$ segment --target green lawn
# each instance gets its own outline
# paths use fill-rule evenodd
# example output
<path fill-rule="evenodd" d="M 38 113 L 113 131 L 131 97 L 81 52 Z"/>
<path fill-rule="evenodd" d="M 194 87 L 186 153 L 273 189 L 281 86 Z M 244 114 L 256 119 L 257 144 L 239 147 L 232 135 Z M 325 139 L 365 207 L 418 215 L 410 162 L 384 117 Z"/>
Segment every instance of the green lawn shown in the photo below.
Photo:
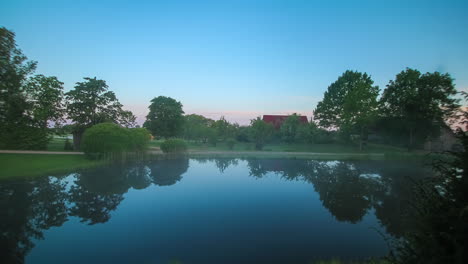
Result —
<path fill-rule="evenodd" d="M 30 177 L 63 173 L 76 169 L 86 168 L 96 166 L 101 164 L 104 162 L 98 161 L 93 161 L 86 159 L 84 155 L 71 155 L 29 154 L 0 154 L 0 180 L 21 177 Z"/>
<path fill-rule="evenodd" d="M 64 147 L 66 139 L 65 137 L 54 136 L 47 146 L 47 150 L 50 151 L 74 151 L 72 150 L 64 150 Z M 72 139 L 70 139 L 70 142 L 73 143 Z"/>

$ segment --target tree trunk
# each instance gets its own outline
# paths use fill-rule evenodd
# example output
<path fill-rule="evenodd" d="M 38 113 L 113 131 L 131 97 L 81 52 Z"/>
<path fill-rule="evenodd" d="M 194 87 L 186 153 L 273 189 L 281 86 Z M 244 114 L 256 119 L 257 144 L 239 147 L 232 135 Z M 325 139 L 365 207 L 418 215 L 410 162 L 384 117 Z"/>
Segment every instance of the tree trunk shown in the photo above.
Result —
<path fill-rule="evenodd" d="M 79 150 L 80 150 L 82 136 L 84 132 L 85 131 L 80 130 L 78 131 L 74 131 L 73 134 L 73 142 L 74 150 L 78 151 Z"/>
<path fill-rule="evenodd" d="M 410 128 L 409 139 L 409 141 L 408 150 L 411 151 L 413 147 L 413 128 Z"/>
<path fill-rule="evenodd" d="M 359 150 L 362 151 L 363 143 L 363 139 L 364 141 L 363 137 L 364 137 L 363 133 L 364 135 L 363 131 L 363 127 L 361 127 L 360 139 Z"/>

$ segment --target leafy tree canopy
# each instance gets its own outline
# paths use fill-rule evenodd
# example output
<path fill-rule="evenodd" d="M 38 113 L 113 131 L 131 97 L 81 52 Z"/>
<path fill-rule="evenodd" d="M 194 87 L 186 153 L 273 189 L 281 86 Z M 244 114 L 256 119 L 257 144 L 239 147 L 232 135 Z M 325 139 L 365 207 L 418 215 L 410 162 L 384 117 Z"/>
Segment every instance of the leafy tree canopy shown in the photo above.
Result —
<path fill-rule="evenodd" d="M 111 122 L 127 126 L 127 127 L 134 126 L 135 118 L 131 112 L 122 109 L 122 105 L 118 100 L 114 92 L 108 91 L 108 87 L 105 81 L 97 79 L 96 77 L 92 78 L 85 77 L 83 82 L 77 82 L 73 90 L 70 91 L 65 94 L 67 101 L 67 114 L 70 119 L 78 125 L 84 127 L 89 127 L 93 125 L 105 122 Z"/>
<path fill-rule="evenodd" d="M 399 122 L 399 126 L 390 127 L 395 135 L 399 130 L 404 131 L 408 136 L 408 146 L 411 148 L 416 140 L 422 141 L 435 132 L 443 124 L 443 120 L 449 118 L 458 106 L 457 100 L 452 97 L 457 93 L 453 84 L 453 80 L 449 74 L 442 74 L 438 72 L 421 74 L 418 70 L 408 68 L 397 74 L 395 80 L 391 80 L 384 91 L 381 100 L 381 112 L 386 124 L 392 125 Z"/>
<path fill-rule="evenodd" d="M 354 125 L 368 118 L 370 111 L 374 111 L 377 105 L 376 99 L 379 92 L 378 86 L 373 86 L 373 81 L 369 75 L 355 71 L 348 70 L 329 86 L 322 101 L 318 103 L 314 113 L 314 118 L 319 121 L 319 125 L 326 128 L 336 128 L 340 129 L 348 125 Z"/>
<path fill-rule="evenodd" d="M 180 135 L 183 131 L 184 118 L 183 116 L 184 112 L 182 109 L 182 104 L 174 99 L 169 97 L 159 96 L 151 100 L 151 104 L 149 107 L 149 112 L 147 116 L 146 115 L 146 120 L 143 126 L 149 130 L 153 135 L 166 138 L 173 137 Z"/>
<path fill-rule="evenodd" d="M 250 132 L 250 136 L 253 142 L 255 142 L 255 148 L 259 150 L 261 150 L 266 142 L 267 142 L 272 135 L 274 131 L 274 128 L 272 124 L 264 122 L 260 117 L 255 118 L 257 119 L 252 119 L 251 122 L 251 127 L 249 131 Z"/>

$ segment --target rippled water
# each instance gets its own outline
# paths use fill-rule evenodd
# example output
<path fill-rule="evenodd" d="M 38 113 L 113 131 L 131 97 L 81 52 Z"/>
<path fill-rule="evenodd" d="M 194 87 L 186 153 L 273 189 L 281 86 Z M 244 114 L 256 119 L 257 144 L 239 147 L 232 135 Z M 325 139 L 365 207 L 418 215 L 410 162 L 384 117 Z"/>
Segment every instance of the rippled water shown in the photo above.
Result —
<path fill-rule="evenodd" d="M 336 258 L 355 260 L 387 254 L 388 250 L 384 236 L 397 237 L 409 227 L 400 216 L 409 206 L 411 199 L 411 182 L 429 173 L 416 163 L 380 161 L 324 161 L 285 159 L 174 159 L 112 166 L 78 172 L 58 177 L 43 177 L 33 181 L 0 182 L 0 226 L 2 263 L 124 263 L 308 263 L 318 260 Z"/>

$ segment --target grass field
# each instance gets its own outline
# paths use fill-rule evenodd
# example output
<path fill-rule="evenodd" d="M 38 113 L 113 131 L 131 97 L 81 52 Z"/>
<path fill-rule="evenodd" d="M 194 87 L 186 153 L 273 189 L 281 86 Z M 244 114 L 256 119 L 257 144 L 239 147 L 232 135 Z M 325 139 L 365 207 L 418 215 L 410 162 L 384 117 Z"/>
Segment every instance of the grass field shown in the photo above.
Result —
<path fill-rule="evenodd" d="M 25 178 L 37 176 L 41 176 L 47 174 L 54 175 L 52 174 L 64 173 L 76 169 L 87 168 L 97 166 L 104 163 L 100 161 L 94 161 L 86 159 L 84 155 L 56 155 L 24 154 L 0 154 L 0 180 L 15 178 Z"/>
<path fill-rule="evenodd" d="M 54 136 L 47 146 L 47 150 L 50 151 L 74 151 L 72 150 L 64 150 L 64 147 L 66 139 L 67 138 L 63 137 Z M 73 142 L 71 138 L 70 140 L 71 144 Z"/>

